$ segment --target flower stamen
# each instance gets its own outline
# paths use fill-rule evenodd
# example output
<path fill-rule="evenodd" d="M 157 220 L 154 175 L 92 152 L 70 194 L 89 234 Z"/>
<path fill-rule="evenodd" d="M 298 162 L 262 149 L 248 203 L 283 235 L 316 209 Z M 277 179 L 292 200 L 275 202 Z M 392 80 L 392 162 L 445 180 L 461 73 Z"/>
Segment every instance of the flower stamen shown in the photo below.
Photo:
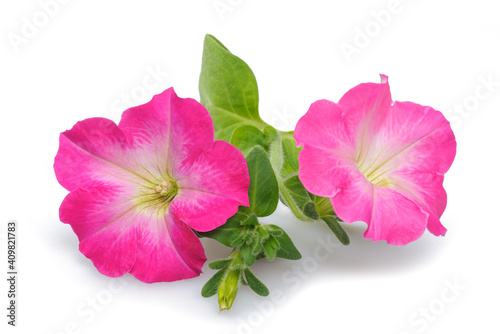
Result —
<path fill-rule="evenodd" d="M 384 169 L 384 164 L 377 161 L 379 159 L 374 159 L 365 163 L 365 159 L 361 164 L 358 160 L 356 166 L 357 164 L 358 169 L 366 178 L 370 182 L 375 185 L 382 187 L 393 187 L 394 185 L 392 181 L 388 176 L 390 169 Z"/>
<path fill-rule="evenodd" d="M 178 193 L 178 187 L 176 182 L 172 179 L 168 178 L 168 180 L 164 180 L 159 184 L 151 186 L 151 184 L 142 186 L 138 188 L 138 191 L 134 201 L 138 210 L 143 212 L 146 211 L 161 216 L 165 214 L 170 204 L 177 195 Z"/>

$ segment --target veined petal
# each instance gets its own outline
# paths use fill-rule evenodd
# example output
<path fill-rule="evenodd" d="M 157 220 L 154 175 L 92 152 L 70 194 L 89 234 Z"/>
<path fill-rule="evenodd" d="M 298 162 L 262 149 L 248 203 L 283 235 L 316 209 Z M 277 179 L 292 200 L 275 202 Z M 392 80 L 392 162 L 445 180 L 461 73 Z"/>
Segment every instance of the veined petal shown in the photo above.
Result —
<path fill-rule="evenodd" d="M 338 104 L 342 111 L 351 140 L 356 146 L 356 158 L 357 160 L 364 155 L 367 148 L 372 140 L 374 135 L 378 132 L 388 114 L 392 101 L 387 76 L 381 74 L 381 83 L 363 83 L 353 88 L 343 95 Z"/>
<path fill-rule="evenodd" d="M 441 223 L 439 219 L 445 210 L 447 203 L 447 195 L 443 185 L 444 175 L 438 173 L 406 171 L 402 168 L 396 172 L 392 173 L 391 177 L 395 185 L 394 190 L 416 203 L 425 211 L 429 214 L 428 230 L 435 235 L 444 235 L 447 230 Z"/>
<path fill-rule="evenodd" d="M 174 172 L 179 188 L 179 193 L 172 203 L 170 208 L 178 217 L 192 228 L 198 231 L 209 231 L 225 223 L 227 219 L 236 213 L 239 205 L 249 206 L 248 191 L 250 182 L 248 172 L 248 168 L 244 157 L 238 149 L 226 142 L 216 141 L 210 150 L 201 155 L 196 159 L 187 161 L 183 166 L 179 166 Z"/>
<path fill-rule="evenodd" d="M 368 227 L 364 236 L 374 241 L 385 240 L 390 244 L 397 245 L 404 245 L 417 239 L 422 235 L 427 226 L 429 214 L 423 210 L 415 203 L 391 188 L 373 186 L 373 202 L 372 217 L 368 223 Z"/>
<path fill-rule="evenodd" d="M 201 269 L 206 259 L 203 247 L 199 239 L 190 228 L 169 211 L 165 217 L 146 217 L 142 215 L 138 217 L 138 222 L 142 227 L 138 240 L 136 261 L 130 273 L 140 280 L 147 283 L 172 281 L 196 277 L 201 273 Z"/>
<path fill-rule="evenodd" d="M 147 165 L 148 170 L 166 171 L 170 172 L 174 169 L 174 165 L 182 165 L 186 159 L 193 159 L 211 147 L 214 139 L 214 131 L 212 121 L 208 112 L 199 102 L 189 98 L 179 98 L 175 93 L 172 87 L 162 93 L 154 96 L 151 101 L 143 105 L 128 109 L 123 114 L 119 126 L 127 136 L 133 140 L 134 148 L 148 161 Z M 154 157 L 154 160 L 148 160 L 147 157 Z"/>
<path fill-rule="evenodd" d="M 442 185 L 445 173 L 453 162 L 456 152 L 456 142 L 449 123 L 440 112 L 433 109 L 409 102 L 395 102 L 390 114 L 383 125 L 378 136 L 377 144 L 379 153 L 374 164 L 377 168 L 372 172 L 372 176 L 382 175 L 389 180 L 394 190 L 416 203 L 424 210 L 429 213 L 429 230 L 436 235 L 443 235 L 447 230 L 438 222 L 446 206 L 446 193 Z"/>
<path fill-rule="evenodd" d="M 70 130 L 63 132 L 60 136 L 60 146 L 54 164 L 54 169 L 59 183 L 69 191 L 82 187 L 88 188 L 98 184 L 140 183 L 144 181 L 144 177 L 139 172 L 130 170 L 131 162 L 131 143 L 113 121 L 102 118 L 91 118 L 79 122 Z"/>
<path fill-rule="evenodd" d="M 136 256 L 137 237 L 138 227 L 135 223 L 136 212 L 127 200 L 127 196 L 120 188 L 100 187 L 87 190 L 79 188 L 67 195 L 60 208 L 60 218 L 63 223 L 70 224 L 80 241 L 80 251 L 93 262 L 99 272 L 108 276 L 117 277 L 129 272 L 135 262 Z"/>
<path fill-rule="evenodd" d="M 352 178 L 359 174 L 353 158 L 341 155 L 333 151 L 326 151 L 326 150 L 306 145 L 299 154 L 299 178 L 307 190 L 319 196 L 330 197 L 334 196 L 337 192 L 351 182 Z"/>
<path fill-rule="evenodd" d="M 60 218 L 62 222 L 70 224 L 80 240 L 80 251 L 93 262 L 98 271 L 107 276 L 117 277 L 129 272 L 140 280 L 148 283 L 160 281 L 170 281 L 198 276 L 206 259 L 203 248 L 199 240 L 189 227 L 168 212 L 166 216 L 148 215 L 148 211 L 139 211 L 127 197 L 127 193 L 122 191 L 118 188 L 101 187 L 87 190 L 79 188 L 67 195 L 60 208 Z"/>
<path fill-rule="evenodd" d="M 313 103 L 306 114 L 300 118 L 294 132 L 294 136 L 298 146 L 307 146 L 325 150 L 327 152 L 337 152 L 345 156 L 350 157 L 354 160 L 355 154 L 355 142 L 350 139 L 355 136 L 354 129 L 347 127 L 345 116 L 338 105 L 328 100 L 320 100 Z"/>
<path fill-rule="evenodd" d="M 440 221 L 439 216 L 436 216 L 431 214 L 429 217 L 428 222 L 427 229 L 433 234 L 437 236 L 443 236 L 446 234 L 447 230 L 442 224 Z"/>
<path fill-rule="evenodd" d="M 365 238 L 370 238 L 374 241 L 385 240 L 390 244 L 399 245 L 404 245 L 420 237 L 425 230 L 428 219 L 428 214 L 412 201 L 390 188 L 373 185 L 360 174 L 359 177 L 354 178 L 350 184 L 340 191 L 332 199 L 332 205 L 337 215 L 344 221 L 350 223 L 357 221 L 362 221 L 367 223 L 368 227 L 365 233 Z"/>
<path fill-rule="evenodd" d="M 344 184 L 336 193 L 331 196 L 332 205 L 338 217 L 343 221 L 348 223 L 352 223 L 356 221 L 362 221 L 369 224 L 372 216 L 373 204 L 373 199 L 374 185 L 369 182 L 361 173 L 357 172 L 358 173 L 352 173 L 349 178 L 344 179 Z"/>
<path fill-rule="evenodd" d="M 379 163 L 383 165 L 390 165 L 395 168 L 406 167 L 414 171 L 425 172 L 433 172 L 443 174 L 450 168 L 456 153 L 456 142 L 450 124 L 439 111 L 410 102 L 395 102 L 379 133 L 379 144 L 385 148 L 385 159 Z"/>

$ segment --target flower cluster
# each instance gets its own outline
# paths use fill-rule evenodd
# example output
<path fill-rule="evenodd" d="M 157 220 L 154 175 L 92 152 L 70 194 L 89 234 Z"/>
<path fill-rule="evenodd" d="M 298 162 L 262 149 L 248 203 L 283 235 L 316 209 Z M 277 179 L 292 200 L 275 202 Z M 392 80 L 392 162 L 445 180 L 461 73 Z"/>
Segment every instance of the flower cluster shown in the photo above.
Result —
<path fill-rule="evenodd" d="M 60 221 L 70 225 L 78 238 L 80 251 L 93 262 L 98 271 L 107 276 L 116 277 L 129 273 L 146 283 L 180 280 L 199 276 L 206 259 L 200 237 L 211 238 L 232 249 L 228 258 L 211 262 L 208 267 L 218 271 L 203 287 L 202 296 L 209 297 L 217 293 L 221 310 L 230 309 L 241 283 L 265 297 L 270 291 L 249 269 L 257 259 L 301 259 L 300 253 L 284 230 L 276 225 L 260 224 L 259 219 L 273 213 L 280 200 L 299 220 L 325 223 L 343 244 L 349 244 L 349 238 L 341 224 L 362 221 L 368 225 L 364 237 L 397 245 L 403 245 L 416 240 L 427 230 L 438 236 L 447 232 L 440 220 L 448 201 L 442 182 L 456 155 L 456 142 L 450 124 L 440 111 L 410 102 L 392 102 L 387 76 L 381 75 L 381 83 L 365 83 L 352 88 L 336 103 L 322 99 L 313 103 L 291 132 L 278 131 L 259 117 L 256 79 L 249 67 L 212 36 L 206 36 L 200 85 L 200 102 L 188 98 L 179 98 L 171 88 L 153 97 L 149 103 L 125 110 L 119 124 L 104 118 L 87 118 L 61 134 L 54 169 L 58 181 L 69 193 L 60 206 Z"/>

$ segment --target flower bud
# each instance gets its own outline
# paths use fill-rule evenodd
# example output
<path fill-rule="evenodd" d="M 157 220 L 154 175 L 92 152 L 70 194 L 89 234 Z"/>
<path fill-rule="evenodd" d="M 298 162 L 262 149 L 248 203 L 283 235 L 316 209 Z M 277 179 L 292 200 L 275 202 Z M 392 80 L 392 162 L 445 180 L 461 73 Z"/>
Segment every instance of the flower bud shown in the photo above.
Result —
<path fill-rule="evenodd" d="M 240 269 L 234 269 L 232 270 L 228 270 L 227 274 L 221 282 L 218 289 L 218 294 L 219 310 L 221 311 L 230 309 L 233 303 L 236 296 L 237 292 L 239 286 L 242 273 Z"/>

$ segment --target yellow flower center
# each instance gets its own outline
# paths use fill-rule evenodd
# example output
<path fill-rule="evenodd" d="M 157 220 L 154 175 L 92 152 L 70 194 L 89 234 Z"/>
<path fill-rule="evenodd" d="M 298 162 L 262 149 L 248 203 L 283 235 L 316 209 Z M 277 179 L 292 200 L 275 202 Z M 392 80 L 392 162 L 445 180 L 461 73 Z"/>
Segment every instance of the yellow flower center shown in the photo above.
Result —
<path fill-rule="evenodd" d="M 176 181 L 168 177 L 160 183 L 154 182 L 149 182 L 137 188 L 137 194 L 134 199 L 134 203 L 138 211 L 148 214 L 158 216 L 164 216 L 166 213 L 170 204 L 178 193 L 178 187 Z"/>
<path fill-rule="evenodd" d="M 369 152 L 374 148 L 369 148 L 367 151 L 361 150 L 361 154 L 358 154 L 356 160 L 356 165 L 358 169 L 366 178 L 370 182 L 375 185 L 382 187 L 393 187 L 394 185 L 389 175 L 391 168 L 387 165 L 388 160 L 384 160 L 382 152 Z"/>

